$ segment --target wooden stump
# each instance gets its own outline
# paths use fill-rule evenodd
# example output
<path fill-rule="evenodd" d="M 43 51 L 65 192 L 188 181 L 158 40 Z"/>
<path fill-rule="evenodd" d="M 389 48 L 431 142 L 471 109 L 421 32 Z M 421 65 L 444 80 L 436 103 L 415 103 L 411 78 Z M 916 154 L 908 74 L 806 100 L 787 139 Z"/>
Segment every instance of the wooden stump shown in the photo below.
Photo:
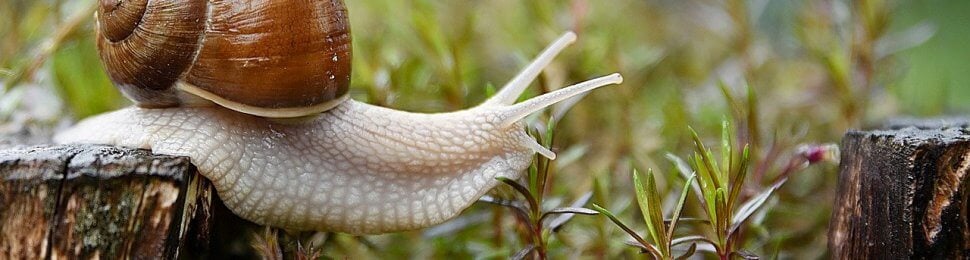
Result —
<path fill-rule="evenodd" d="M 153 154 L 144 150 L 92 145 L 26 147 L 0 150 L 0 259 L 89 258 L 127 259 L 132 258 L 166 259 L 203 257 L 213 255 L 228 257 L 253 256 L 248 240 L 248 232 L 256 226 L 230 213 L 219 201 L 210 183 L 198 174 L 188 158 Z"/>
<path fill-rule="evenodd" d="M 970 167 L 970 119 L 951 118 L 947 119 L 917 120 L 909 119 L 891 121 L 883 130 L 867 131 L 852 131 L 846 134 L 841 145 L 841 161 L 838 190 L 829 230 L 829 248 L 834 259 L 883 259 L 928 258 L 962 259 L 970 256 L 970 229 L 968 225 L 968 184 L 967 177 Z"/>

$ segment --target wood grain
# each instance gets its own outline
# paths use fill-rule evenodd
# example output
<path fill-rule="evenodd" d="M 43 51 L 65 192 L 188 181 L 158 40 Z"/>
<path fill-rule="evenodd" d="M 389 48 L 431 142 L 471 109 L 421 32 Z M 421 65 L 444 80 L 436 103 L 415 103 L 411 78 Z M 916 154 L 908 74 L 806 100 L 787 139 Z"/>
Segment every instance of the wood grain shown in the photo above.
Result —
<path fill-rule="evenodd" d="M 177 258 L 180 254 L 186 240 L 190 232 L 207 229 L 213 191 L 209 182 L 198 176 L 188 158 L 152 154 L 145 150 L 89 145 L 23 147 L 0 150 L 0 237 L 0 258 L 16 259 L 67 258 Z"/>
<path fill-rule="evenodd" d="M 842 157 L 838 189 L 829 231 L 829 248 L 834 259 L 883 259 L 928 258 L 962 259 L 969 256 L 970 230 L 968 226 L 968 187 L 967 174 L 970 170 L 970 120 L 959 118 L 937 119 L 900 119 L 890 121 L 882 130 L 866 131 L 852 131 L 846 134 L 841 145 Z"/>

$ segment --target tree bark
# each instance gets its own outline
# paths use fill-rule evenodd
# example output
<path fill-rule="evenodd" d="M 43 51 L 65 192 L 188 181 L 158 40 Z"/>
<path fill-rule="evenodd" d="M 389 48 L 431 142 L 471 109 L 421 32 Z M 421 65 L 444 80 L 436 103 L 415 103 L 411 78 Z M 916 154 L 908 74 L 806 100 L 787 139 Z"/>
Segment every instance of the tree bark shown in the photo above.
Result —
<path fill-rule="evenodd" d="M 250 259 L 268 258 L 287 259 L 302 256 L 301 245 L 308 245 L 315 237 L 313 232 L 284 232 L 264 227 L 238 217 L 225 206 L 208 180 L 197 173 L 189 158 L 154 154 L 147 150 L 95 145 L 50 145 L 51 136 L 57 131 L 52 125 L 40 123 L 36 125 L 16 121 L 0 123 L 0 259 L 76 259 L 83 258 L 130 259 L 195 259 L 199 258 Z M 325 233 L 324 243 L 330 238 Z"/>
<path fill-rule="evenodd" d="M 0 255 L 10 258 L 26 258 L 37 259 L 51 257 L 87 258 L 108 256 L 124 258 L 137 257 L 160 258 L 177 258 L 192 222 L 204 225 L 207 221 L 212 193 L 209 182 L 198 177 L 188 158 L 149 154 L 148 151 L 101 146 L 55 146 L 16 149 L 0 151 L 0 175 L 4 179 L 0 186 Z M 208 227 L 198 226 L 204 230 Z"/>
<path fill-rule="evenodd" d="M 866 131 L 851 131 L 845 135 L 841 145 L 841 163 L 837 194 L 829 229 L 829 248 L 834 259 L 878 259 L 933 258 L 960 259 L 970 256 L 970 229 L 968 225 L 968 187 L 967 174 L 970 168 L 970 120 L 958 118 L 924 120 L 904 119 L 890 121 L 882 130 Z"/>

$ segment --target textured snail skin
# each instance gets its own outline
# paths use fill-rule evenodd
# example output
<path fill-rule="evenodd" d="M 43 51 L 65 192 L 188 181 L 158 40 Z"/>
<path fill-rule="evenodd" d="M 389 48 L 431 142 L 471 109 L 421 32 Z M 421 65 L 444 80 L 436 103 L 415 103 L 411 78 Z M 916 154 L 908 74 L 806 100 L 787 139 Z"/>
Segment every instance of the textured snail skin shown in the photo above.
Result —
<path fill-rule="evenodd" d="M 514 104 L 516 98 L 563 47 L 576 38 L 569 32 L 551 46 L 517 77 L 493 97 L 477 107 L 449 113 L 424 114 L 399 111 L 349 100 L 316 117 L 300 121 L 283 122 L 239 113 L 218 106 L 151 109 L 132 107 L 87 119 L 55 138 L 58 143 L 98 143 L 150 149 L 157 153 L 188 156 L 203 175 L 212 181 L 227 206 L 240 216 L 257 223 L 294 230 L 336 231 L 357 234 L 383 233 L 427 227 L 454 217 L 499 183 L 495 177 L 517 178 L 529 165 L 536 151 L 552 159 L 555 155 L 526 134 L 521 118 L 558 102 L 602 86 L 621 83 L 622 76 L 615 74 L 587 81 Z"/>

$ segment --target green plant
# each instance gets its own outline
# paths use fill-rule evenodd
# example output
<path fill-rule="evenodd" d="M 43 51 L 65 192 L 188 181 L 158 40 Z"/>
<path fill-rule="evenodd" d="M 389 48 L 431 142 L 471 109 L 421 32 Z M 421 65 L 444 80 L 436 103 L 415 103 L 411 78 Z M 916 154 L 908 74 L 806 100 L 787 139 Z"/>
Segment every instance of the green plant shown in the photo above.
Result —
<path fill-rule="evenodd" d="M 502 177 L 496 178 L 511 187 L 524 198 L 524 202 L 520 201 L 507 201 L 485 196 L 482 200 L 511 208 L 519 222 L 526 226 L 529 240 L 529 244 L 511 257 L 513 259 L 522 259 L 533 253 L 537 259 L 547 259 L 548 255 L 547 243 L 550 235 L 569 220 L 576 214 L 589 215 L 597 215 L 597 211 L 581 207 L 588 202 L 591 197 L 592 193 L 587 193 L 566 207 L 558 207 L 544 211 L 543 204 L 546 193 L 550 188 L 551 182 L 551 160 L 545 157 L 537 155 L 529 171 L 527 187 L 514 180 Z M 550 119 L 547 124 L 545 138 L 538 134 L 538 129 L 531 134 L 542 144 L 547 147 L 551 147 L 555 131 L 556 119 Z"/>
<path fill-rule="evenodd" d="M 368 103 L 424 112 L 453 110 L 471 106 L 486 98 L 550 38 L 567 29 L 577 31 L 584 41 L 565 53 L 543 74 L 532 94 L 603 71 L 621 70 L 625 77 L 624 85 L 587 96 L 556 129 L 556 144 L 570 144 L 551 165 L 542 168 L 550 181 L 540 195 L 536 188 L 539 168 L 530 170 L 529 179 L 519 180 L 548 212 L 562 197 L 584 201 L 591 172 L 598 184 L 592 200 L 624 218 L 636 194 L 627 189 L 630 159 L 641 169 L 654 168 L 662 201 L 673 202 L 681 183 L 665 186 L 661 180 L 696 172 L 689 161 L 670 155 L 679 173 L 667 172 L 652 157 L 667 152 L 687 158 L 695 143 L 686 127 L 689 123 L 712 145 L 723 115 L 729 114 L 736 132 L 734 143 L 749 144 L 750 167 L 737 199 L 744 203 L 779 181 L 794 177 L 775 192 L 733 235 L 734 246 L 767 256 L 777 252 L 782 258 L 807 259 L 825 258 L 825 240 L 836 170 L 831 164 L 806 170 L 807 164 L 837 158 L 834 144 L 812 144 L 837 142 L 846 129 L 902 112 L 928 116 L 968 110 L 970 88 L 963 87 L 970 77 L 960 71 L 966 66 L 968 30 L 962 24 L 969 1 L 946 1 L 930 5 L 915 1 L 653 1 L 631 0 L 599 1 L 485 1 L 376 0 L 347 2 L 352 22 L 355 52 L 351 95 Z M 94 42 L 93 0 L 0 1 L 0 83 L 12 90 L 0 95 L 0 132 L 27 132 L 69 119 L 104 112 L 127 104 L 100 69 Z M 452 259 L 506 257 L 510 247 L 535 244 L 531 237 L 540 237 L 550 259 L 565 255 L 605 259 L 623 258 L 635 250 L 612 245 L 625 238 L 603 218 L 577 218 L 558 233 L 549 224 L 572 214 L 556 214 L 545 219 L 544 238 L 535 235 L 517 209 L 474 206 L 463 213 L 461 224 L 446 229 L 422 230 L 371 237 L 329 233 L 320 245 L 325 258 L 437 258 Z M 702 208 L 698 181 L 677 225 L 677 234 L 715 236 Z M 27 115 L 29 105 L 52 107 L 24 93 L 40 89 L 58 93 L 66 106 L 56 119 L 40 121 Z M 522 194 L 516 201 L 501 201 L 532 211 Z M 641 222 L 626 221 L 649 241 Z M 707 242 L 698 242 L 697 251 L 712 251 Z M 576 151 L 577 162 L 569 164 L 569 151 Z M 716 101 L 718 86 L 726 99 Z M 525 257 L 536 256 L 535 251 L 522 251 Z M 283 241 L 284 250 L 297 246 Z"/>
<path fill-rule="evenodd" d="M 727 259 L 733 255 L 744 256 L 750 254 L 739 250 L 741 240 L 737 234 L 741 227 L 757 210 L 761 208 L 773 192 L 785 182 L 787 178 L 778 181 L 746 201 L 741 202 L 742 192 L 745 187 L 746 177 L 749 171 L 750 155 L 748 144 L 739 150 L 733 140 L 734 135 L 729 122 L 724 119 L 722 126 L 720 160 L 716 159 L 712 150 L 706 147 L 696 132 L 689 127 L 695 147 L 695 153 L 690 158 L 690 167 L 681 159 L 673 155 L 667 157 L 676 164 L 679 171 L 684 175 L 696 172 L 698 180 L 693 189 L 698 195 L 698 199 L 708 219 L 714 237 L 709 240 L 720 259 Z"/>
<path fill-rule="evenodd" d="M 681 215 L 690 187 L 696 176 L 690 176 L 685 183 L 672 215 L 669 221 L 664 219 L 664 215 L 662 211 L 661 196 L 656 187 L 653 171 L 648 169 L 647 176 L 647 185 L 644 186 L 639 173 L 634 169 L 633 177 L 638 205 L 642 213 L 652 244 L 638 234 L 616 217 L 613 213 L 595 203 L 592 208 L 606 216 L 614 223 L 630 235 L 636 241 L 630 245 L 641 248 L 642 252 L 648 252 L 656 259 L 685 259 L 695 253 L 698 244 L 692 242 L 704 238 L 695 236 L 691 237 L 674 238 L 674 232 Z M 686 252 L 674 258 L 672 247 L 685 243 L 691 243 Z"/>

